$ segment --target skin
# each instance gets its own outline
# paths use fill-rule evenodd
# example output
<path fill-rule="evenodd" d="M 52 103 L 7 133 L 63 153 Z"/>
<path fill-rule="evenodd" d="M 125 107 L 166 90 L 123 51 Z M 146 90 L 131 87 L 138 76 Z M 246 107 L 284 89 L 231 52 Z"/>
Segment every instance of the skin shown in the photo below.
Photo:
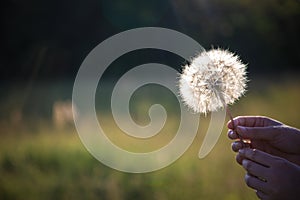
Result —
<path fill-rule="evenodd" d="M 236 159 L 238 163 L 242 165 L 247 172 L 245 179 L 246 184 L 250 187 L 256 190 L 257 196 L 261 199 L 267 200 L 286 199 L 300 199 L 300 132 L 297 128 L 290 127 L 270 118 L 264 117 L 243 116 L 234 119 L 235 128 L 230 121 L 228 125 L 229 130 L 228 137 L 233 140 L 237 140 L 232 145 L 233 151 L 238 152 Z M 251 141 L 250 148 L 242 142 L 238 140 L 238 135 L 244 139 L 248 139 Z"/>

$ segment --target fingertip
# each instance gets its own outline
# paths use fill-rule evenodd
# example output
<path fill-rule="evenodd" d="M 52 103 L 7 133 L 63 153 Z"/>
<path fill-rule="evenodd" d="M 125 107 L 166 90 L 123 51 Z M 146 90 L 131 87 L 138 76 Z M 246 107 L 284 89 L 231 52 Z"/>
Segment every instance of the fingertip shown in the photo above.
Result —
<path fill-rule="evenodd" d="M 227 126 L 229 129 L 233 129 L 232 122 L 231 120 L 227 122 Z"/>
<path fill-rule="evenodd" d="M 231 146 L 232 146 L 232 150 L 235 152 L 237 152 L 241 149 L 243 148 L 243 144 L 239 141 L 235 141 L 237 142 L 233 142 Z"/>
<path fill-rule="evenodd" d="M 243 157 L 239 154 L 237 154 L 236 157 L 236 162 L 241 165 L 242 165 L 242 163 Z"/>
<path fill-rule="evenodd" d="M 228 133 L 228 137 L 231 139 L 237 139 L 238 137 L 236 133 L 232 130 L 229 130 Z"/>
<path fill-rule="evenodd" d="M 236 127 L 244 123 L 241 122 L 243 122 L 243 118 L 245 117 L 242 116 L 238 116 L 233 119 L 234 125 Z M 230 125 L 233 126 L 233 124 Z"/>
<path fill-rule="evenodd" d="M 229 120 L 227 123 L 227 127 L 230 129 L 235 129 L 235 126 L 237 126 L 239 122 L 239 117 L 235 117 L 235 118 L 232 119 L 234 120 Z"/>

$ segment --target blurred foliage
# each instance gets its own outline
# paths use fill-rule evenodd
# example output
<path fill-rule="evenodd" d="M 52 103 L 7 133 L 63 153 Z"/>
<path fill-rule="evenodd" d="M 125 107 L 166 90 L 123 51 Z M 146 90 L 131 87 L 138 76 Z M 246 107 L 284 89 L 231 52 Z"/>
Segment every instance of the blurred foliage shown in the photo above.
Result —
<path fill-rule="evenodd" d="M 278 70 L 282 71 L 295 70 L 299 70 L 299 64 L 300 52 L 298 46 L 300 41 L 298 36 L 300 33 L 300 5 L 299 1 L 291 0 L 264 0 L 255 2 L 248 0 L 226 0 L 222 1 L 214 0 L 195 0 L 191 1 L 175 0 L 176 9 L 183 17 L 183 23 L 188 31 L 194 37 L 207 48 L 211 45 L 216 46 L 227 47 L 241 55 L 244 60 L 249 63 L 249 70 L 258 74 L 265 73 L 272 74 Z"/>
<path fill-rule="evenodd" d="M 155 172 L 143 174 L 129 174 L 116 171 L 105 166 L 93 158 L 83 146 L 73 126 L 56 127 L 47 121 L 40 121 L 33 118 L 31 122 L 25 121 L 14 122 L 0 120 L 0 199 L 20 199 L 24 200 L 45 199 L 106 199 L 110 200 L 153 199 L 161 200 L 172 199 L 215 199 L 234 200 L 243 199 L 247 200 L 256 199 L 255 192 L 246 186 L 243 176 L 245 172 L 235 161 L 234 154 L 231 150 L 229 141 L 226 134 L 227 130 L 225 127 L 218 142 L 211 153 L 203 159 L 199 160 L 197 156 L 208 126 L 210 117 L 201 117 L 199 131 L 192 145 L 182 157 L 170 166 Z M 234 115 L 266 115 L 272 117 L 288 124 L 299 128 L 300 108 L 299 80 L 295 79 L 287 81 L 278 82 L 270 86 L 266 80 L 255 80 L 250 83 L 249 90 L 244 97 L 231 108 Z M 159 148 L 168 142 L 177 129 L 178 121 L 178 114 L 174 114 L 169 117 L 165 127 L 159 134 L 150 140 L 134 140 L 121 132 L 114 122 L 111 116 L 101 114 L 100 123 L 112 141 L 123 148 L 131 150 L 151 150 Z M 146 115 L 145 110 L 148 106 L 148 101 L 140 101 L 139 93 L 133 97 L 138 99 L 137 109 L 133 111 Z M 177 105 L 172 103 L 165 108 L 171 110 Z M 140 118 L 136 117 L 137 122 L 143 122 L 144 118 Z M 160 96 L 166 95 L 161 92 Z"/>

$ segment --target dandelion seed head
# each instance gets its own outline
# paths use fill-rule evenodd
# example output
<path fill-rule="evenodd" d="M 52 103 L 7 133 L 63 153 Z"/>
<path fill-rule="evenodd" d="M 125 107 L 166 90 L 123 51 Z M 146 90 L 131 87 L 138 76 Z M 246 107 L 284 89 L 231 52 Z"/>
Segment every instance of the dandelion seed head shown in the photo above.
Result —
<path fill-rule="evenodd" d="M 213 49 L 207 52 L 202 52 L 191 61 L 190 65 L 185 65 L 179 81 L 179 89 L 180 95 L 187 106 L 191 108 L 194 112 L 207 114 L 208 112 L 215 111 L 222 108 L 227 105 L 232 104 L 244 94 L 247 80 L 246 75 L 246 65 L 242 63 L 238 56 L 226 50 L 217 49 Z"/>

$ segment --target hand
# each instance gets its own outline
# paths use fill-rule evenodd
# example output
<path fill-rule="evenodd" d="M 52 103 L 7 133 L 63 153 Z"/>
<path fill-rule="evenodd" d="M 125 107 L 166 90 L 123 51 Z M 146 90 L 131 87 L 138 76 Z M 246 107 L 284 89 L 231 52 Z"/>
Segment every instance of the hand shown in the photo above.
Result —
<path fill-rule="evenodd" d="M 246 171 L 248 172 L 245 177 L 246 184 L 250 187 L 256 190 L 256 193 L 259 198 L 265 200 L 280 200 L 285 199 L 289 200 L 296 199 L 300 199 L 300 166 L 299 166 L 279 157 L 273 156 L 262 151 L 248 148 L 240 149 L 239 152 L 240 157 L 243 157 L 242 164 Z"/>
<path fill-rule="evenodd" d="M 238 117 L 234 119 L 235 130 L 230 130 L 228 133 L 228 137 L 231 139 L 238 139 L 238 135 L 244 139 L 251 139 L 251 148 L 253 148 L 261 150 L 272 155 L 279 156 L 299 165 L 300 165 L 300 132 L 299 130 L 285 125 L 279 122 L 272 119 L 265 117 L 261 117 L 246 116 L 242 117 Z M 240 141 L 235 141 L 232 145 L 232 149 L 236 152 L 240 149 L 244 147 L 243 143 Z M 242 157 L 238 154 L 236 158 L 238 163 L 242 164 Z M 231 120 L 228 124 L 228 129 L 234 129 Z"/>

